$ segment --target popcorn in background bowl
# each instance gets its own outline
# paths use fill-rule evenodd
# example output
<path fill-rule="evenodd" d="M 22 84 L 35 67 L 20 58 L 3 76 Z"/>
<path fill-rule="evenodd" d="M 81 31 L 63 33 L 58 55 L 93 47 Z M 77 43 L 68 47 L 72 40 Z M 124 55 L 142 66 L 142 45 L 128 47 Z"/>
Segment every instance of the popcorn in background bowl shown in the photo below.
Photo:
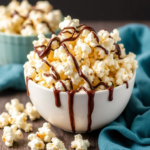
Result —
<path fill-rule="evenodd" d="M 25 36 L 30 35 L 35 35 L 41 33 L 45 34 L 51 32 L 53 33 L 54 32 L 59 29 L 57 28 L 60 26 L 58 26 L 62 19 L 62 15 L 60 10 L 53 10 L 53 6 L 47 1 L 38 1 L 35 6 L 33 6 L 26 0 L 24 0 L 20 3 L 19 1 L 13 0 L 5 7 L 6 6 L 0 6 L 0 13 L 1 11 L 0 18 L 0 32 L 3 32 L 9 34 L 20 34 Z"/>
<path fill-rule="evenodd" d="M 52 33 L 58 34 L 59 30 L 59 24 L 62 20 L 63 18 L 60 10 L 53 10 L 53 6 L 47 1 L 38 1 L 35 6 L 32 6 L 27 0 L 23 0 L 20 4 L 20 1 L 12 0 L 9 4 L 8 6 L 0 6 L 0 45 L 1 49 L 0 50 L 0 65 L 3 65 L 13 63 L 17 63 L 24 64 L 27 60 L 26 55 L 33 49 L 32 42 L 32 41 L 37 39 L 37 34 L 43 34 L 47 37 L 50 37 Z"/>

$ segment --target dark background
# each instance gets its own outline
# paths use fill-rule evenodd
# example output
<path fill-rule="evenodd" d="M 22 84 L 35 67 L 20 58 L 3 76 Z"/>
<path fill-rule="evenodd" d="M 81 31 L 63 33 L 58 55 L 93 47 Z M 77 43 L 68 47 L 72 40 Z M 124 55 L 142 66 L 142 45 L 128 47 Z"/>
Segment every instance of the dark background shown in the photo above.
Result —
<path fill-rule="evenodd" d="M 150 0 L 49 0 L 49 1 L 54 7 L 54 9 L 61 9 L 62 12 L 64 16 L 69 15 L 70 15 L 74 18 L 78 18 L 82 20 L 114 20 L 118 21 L 125 20 L 150 20 Z M 10 1 L 11 0 L 0 0 L 0 5 L 7 5 Z M 36 0 L 29 0 L 30 3 L 34 5 L 36 2 Z"/>

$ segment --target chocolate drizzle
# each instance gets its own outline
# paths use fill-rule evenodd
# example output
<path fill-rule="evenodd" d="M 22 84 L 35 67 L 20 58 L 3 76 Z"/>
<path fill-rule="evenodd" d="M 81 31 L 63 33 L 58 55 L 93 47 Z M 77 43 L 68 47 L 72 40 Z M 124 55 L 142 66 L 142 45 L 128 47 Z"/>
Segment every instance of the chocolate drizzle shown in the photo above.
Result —
<path fill-rule="evenodd" d="M 51 45 L 53 41 L 58 40 L 56 41 L 60 41 L 61 40 L 57 37 L 54 37 L 54 38 L 49 41 L 51 42 L 49 42 L 47 47 L 43 50 L 41 51 L 37 50 L 37 48 L 42 47 L 46 46 L 45 45 L 41 45 L 36 47 L 34 47 L 34 51 L 37 53 L 40 58 L 42 58 L 48 55 L 52 49 L 51 50 Z"/>
<path fill-rule="evenodd" d="M 59 80 L 60 78 L 59 74 L 55 71 L 54 67 L 45 60 L 43 59 L 41 60 L 49 66 L 56 77 L 56 80 Z"/>
<path fill-rule="evenodd" d="M 107 56 L 108 54 L 108 50 L 106 50 L 103 46 L 99 45 L 95 46 L 98 47 L 102 49 L 105 53 Z"/>
<path fill-rule="evenodd" d="M 77 91 L 78 92 L 83 89 L 87 94 L 88 96 L 88 114 L 87 118 L 88 120 L 87 131 L 88 133 L 91 129 L 92 119 L 92 115 L 94 108 L 94 101 L 95 91 L 87 91 L 84 87 L 80 87 Z"/>
<path fill-rule="evenodd" d="M 75 123 L 73 107 L 74 103 L 74 97 L 75 93 L 80 91 L 81 89 L 85 91 L 87 93 L 88 97 L 88 111 L 87 120 L 88 118 L 87 132 L 91 130 L 92 119 L 92 115 L 94 108 L 94 103 L 95 89 L 99 87 L 97 86 L 104 85 L 107 90 L 108 88 L 109 94 L 108 98 L 110 102 L 111 101 L 113 100 L 113 95 L 114 87 L 110 87 L 105 83 L 100 80 L 100 81 L 97 85 L 93 86 L 89 80 L 82 72 L 82 71 L 79 66 L 76 59 L 69 51 L 65 43 L 63 42 L 71 41 L 75 41 L 81 34 L 83 30 L 87 29 L 91 31 L 93 33 L 96 40 L 99 44 L 99 39 L 96 34 L 94 29 L 91 27 L 81 24 L 75 28 L 73 27 L 67 27 L 60 31 L 59 35 L 61 35 L 63 33 L 67 33 L 71 34 L 71 36 L 61 41 L 59 37 L 55 37 L 50 40 L 48 44 L 48 46 L 42 45 L 35 47 L 34 48 L 35 51 L 42 60 L 45 63 L 50 67 L 53 73 L 54 74 L 48 74 L 44 73 L 45 76 L 50 76 L 57 81 L 61 82 L 61 83 L 65 90 L 68 94 L 68 105 L 70 121 L 71 127 L 74 134 L 75 132 Z M 54 67 L 45 60 L 43 58 L 49 54 L 49 53 L 54 50 L 51 47 L 52 42 L 56 40 L 57 42 L 58 40 L 59 45 L 63 46 L 63 47 L 66 51 L 67 55 L 71 57 L 74 63 L 74 65 L 80 77 L 82 77 L 88 84 L 91 90 L 89 91 L 87 91 L 84 87 L 80 87 L 77 91 L 73 90 L 73 85 L 71 79 L 65 79 L 70 81 L 70 87 L 71 91 L 68 91 L 66 86 L 60 79 L 60 78 L 59 74 L 55 71 Z M 57 90 L 54 86 L 54 90 L 55 104 L 57 107 L 61 107 L 60 97 L 59 94 L 62 91 Z M 120 60 L 121 52 L 119 45 L 115 43 L 116 48 L 117 52 L 116 53 Z M 107 56 L 108 54 L 108 50 L 103 47 L 104 46 L 99 45 L 95 46 L 98 47 L 102 49 L 105 53 Z M 38 50 L 40 47 L 45 49 L 43 50 Z M 72 32 L 70 31 L 66 31 L 68 30 L 72 30 Z M 81 28 L 80 29 L 80 30 L 77 29 Z"/>
<path fill-rule="evenodd" d="M 28 87 L 28 81 L 31 80 L 33 80 L 27 76 L 26 79 L 26 83 L 27 95 L 30 96 L 29 90 Z"/>
<path fill-rule="evenodd" d="M 99 44 L 99 39 L 96 34 L 94 29 L 93 28 L 88 26 L 84 26 L 80 31 L 77 30 L 73 27 L 67 27 L 60 31 L 59 35 L 65 31 L 63 30 L 69 29 L 73 29 L 74 30 L 71 37 L 65 39 L 60 42 L 61 43 L 68 41 L 73 41 L 77 39 L 81 34 L 83 30 L 87 29 L 94 32 L 91 33 L 93 33 L 95 38 L 96 38 L 96 39 Z M 74 38 L 74 36 L 75 32 L 78 33 Z M 83 26 L 83 25 L 82 24 L 82 26 Z"/>
<path fill-rule="evenodd" d="M 108 88 L 109 92 L 109 98 L 108 96 L 109 101 L 112 101 L 113 99 L 113 95 L 114 87 L 110 87 L 112 88 Z"/>
<path fill-rule="evenodd" d="M 129 87 L 129 85 L 127 81 L 124 82 L 126 85 L 127 90 Z"/>
<path fill-rule="evenodd" d="M 21 18 L 25 19 L 27 18 L 21 15 L 15 10 L 11 16 L 13 18 L 15 15 L 19 15 Z"/>
<path fill-rule="evenodd" d="M 61 107 L 60 97 L 59 93 L 61 92 L 54 87 L 53 93 L 54 93 L 55 100 L 55 104 L 57 107 Z"/>
<path fill-rule="evenodd" d="M 68 104 L 69 112 L 70 122 L 73 134 L 74 132 L 75 134 L 75 124 L 74 113 L 73 109 L 74 101 L 74 97 L 75 91 L 71 90 L 73 91 L 67 91 L 68 95 Z"/>
<path fill-rule="evenodd" d="M 117 54 L 119 59 L 123 59 L 121 57 L 121 50 L 118 44 L 114 43 L 115 46 L 117 51 L 116 54 Z"/>

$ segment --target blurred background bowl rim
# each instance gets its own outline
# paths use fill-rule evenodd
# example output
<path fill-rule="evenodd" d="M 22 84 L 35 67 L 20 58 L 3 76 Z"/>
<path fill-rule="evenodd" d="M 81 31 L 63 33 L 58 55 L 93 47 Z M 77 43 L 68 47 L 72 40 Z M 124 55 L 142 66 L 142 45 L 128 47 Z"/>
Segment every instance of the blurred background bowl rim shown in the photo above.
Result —
<path fill-rule="evenodd" d="M 34 38 L 38 37 L 39 34 L 33 35 L 28 35 L 14 34 L 8 34 L 0 31 L 0 36 L 3 35 L 9 37 L 15 37 L 26 38 L 30 37 Z M 60 31 L 60 30 L 61 29 L 57 30 L 53 33 L 51 32 L 44 34 L 46 37 L 46 35 L 50 35 L 55 34 Z"/>

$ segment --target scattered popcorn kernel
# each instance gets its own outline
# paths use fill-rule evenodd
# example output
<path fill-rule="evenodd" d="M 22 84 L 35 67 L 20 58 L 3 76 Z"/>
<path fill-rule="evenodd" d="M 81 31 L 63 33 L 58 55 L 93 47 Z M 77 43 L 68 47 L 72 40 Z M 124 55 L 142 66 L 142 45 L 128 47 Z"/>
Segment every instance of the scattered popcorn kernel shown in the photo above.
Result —
<path fill-rule="evenodd" d="M 71 145 L 72 148 L 76 148 L 76 150 L 87 150 L 90 145 L 90 144 L 88 140 L 83 140 L 82 135 L 80 134 L 76 135 L 75 136 L 75 141 L 72 142 Z"/>
<path fill-rule="evenodd" d="M 24 110 L 24 108 L 23 104 L 19 103 L 19 100 L 17 99 L 12 99 L 10 104 L 9 102 L 7 103 L 6 103 L 5 107 L 6 109 L 9 113 L 11 115 L 14 113 L 19 112 Z"/>
<path fill-rule="evenodd" d="M 4 144 L 9 147 L 13 146 L 13 142 L 15 141 L 16 142 L 22 138 L 23 136 L 21 130 L 17 130 L 17 126 L 15 125 L 10 126 L 12 127 L 6 126 L 5 125 L 3 132 L 2 141 L 6 143 Z"/>
<path fill-rule="evenodd" d="M 22 114 L 15 115 L 10 117 L 9 120 L 9 121 L 11 124 L 15 124 L 19 129 L 23 129 L 25 132 L 29 132 L 32 131 L 32 124 L 31 123 L 27 123 L 27 115 L 24 113 L 20 113 Z"/>
<path fill-rule="evenodd" d="M 3 128 L 9 124 L 9 119 L 10 115 L 9 114 L 4 112 L 4 114 L 3 112 L 0 116 L 0 128 Z"/>
<path fill-rule="evenodd" d="M 46 146 L 47 150 L 66 150 L 66 149 L 63 142 L 58 139 L 59 138 L 53 137 L 52 139 L 52 143 L 48 143 Z"/>
<path fill-rule="evenodd" d="M 45 145 L 43 141 L 38 137 L 37 136 L 36 134 L 31 134 L 28 136 L 28 140 L 30 140 L 29 144 L 28 142 L 28 146 L 32 149 L 30 150 L 39 150 L 44 149 Z"/>
<path fill-rule="evenodd" d="M 35 107 L 36 106 L 33 106 L 29 101 L 26 105 L 26 109 L 24 111 L 29 117 L 31 121 L 36 120 L 34 119 L 39 119 L 40 117 L 40 115 Z"/>
<path fill-rule="evenodd" d="M 55 135 L 51 130 L 51 125 L 48 123 L 44 123 L 43 126 L 44 127 L 38 128 L 39 133 L 38 131 L 36 134 L 42 141 L 46 142 L 50 142 L 53 137 L 55 137 Z"/>

